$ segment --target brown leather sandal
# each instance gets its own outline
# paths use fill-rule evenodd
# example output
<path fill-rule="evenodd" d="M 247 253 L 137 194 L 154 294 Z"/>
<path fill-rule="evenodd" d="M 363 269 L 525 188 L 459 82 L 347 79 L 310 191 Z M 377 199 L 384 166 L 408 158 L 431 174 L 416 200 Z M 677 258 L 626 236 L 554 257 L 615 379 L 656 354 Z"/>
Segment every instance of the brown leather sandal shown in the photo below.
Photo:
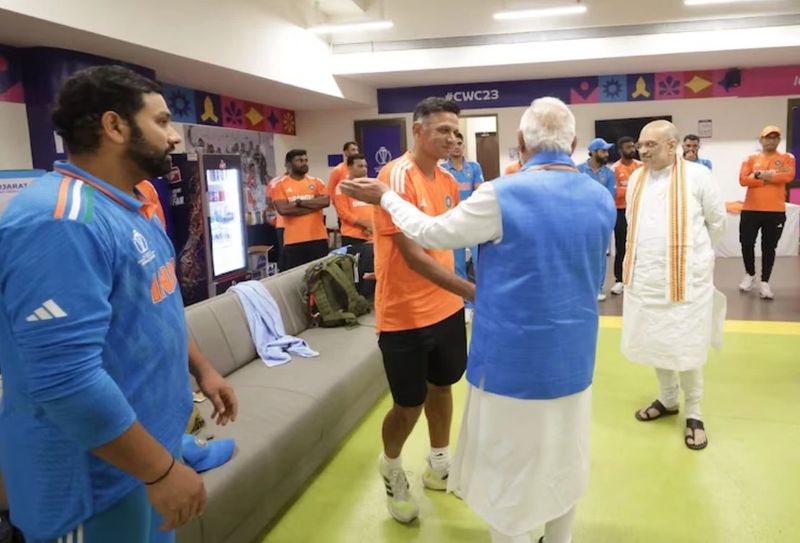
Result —
<path fill-rule="evenodd" d="M 654 421 L 665 416 L 669 416 L 678 415 L 679 409 L 669 410 L 657 399 L 644 409 L 645 413 L 645 417 L 640 414 L 641 409 L 636 411 L 635 416 L 637 420 L 644 422 Z M 647 411 L 652 408 L 656 410 L 658 414 L 652 417 L 648 416 Z"/>

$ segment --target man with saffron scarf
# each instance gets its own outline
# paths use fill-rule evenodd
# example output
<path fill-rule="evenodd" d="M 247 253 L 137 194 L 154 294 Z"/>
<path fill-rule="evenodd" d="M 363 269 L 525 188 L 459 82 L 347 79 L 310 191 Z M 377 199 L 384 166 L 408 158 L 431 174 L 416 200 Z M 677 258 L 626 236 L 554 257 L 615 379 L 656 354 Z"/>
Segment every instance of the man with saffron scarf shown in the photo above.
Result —
<path fill-rule="evenodd" d="M 707 167 L 686 160 L 676 154 L 679 141 L 678 131 L 672 123 L 659 120 L 643 127 L 638 144 L 644 166 L 631 175 L 627 193 L 627 218 L 629 227 L 623 275 L 626 294 L 623 305 L 622 352 L 629 360 L 655 367 L 660 389 L 659 397 L 649 406 L 636 411 L 636 419 L 647 422 L 678 413 L 680 388 L 684 391 L 686 416 L 685 445 L 694 450 L 704 449 L 708 443 L 701 416 L 700 404 L 703 391 L 703 369 L 711 343 L 718 348 L 725 314 L 725 298 L 713 285 L 715 256 L 712 244 L 724 233 L 726 211 L 716 183 Z"/>

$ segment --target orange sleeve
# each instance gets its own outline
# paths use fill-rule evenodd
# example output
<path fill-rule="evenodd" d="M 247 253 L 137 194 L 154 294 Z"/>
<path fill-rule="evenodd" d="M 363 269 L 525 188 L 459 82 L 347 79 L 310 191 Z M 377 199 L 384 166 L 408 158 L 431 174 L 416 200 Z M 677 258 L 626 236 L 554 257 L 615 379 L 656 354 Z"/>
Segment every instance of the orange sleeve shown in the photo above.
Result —
<path fill-rule="evenodd" d="M 355 224 L 358 219 L 358 216 L 352 212 L 350 200 L 348 196 L 337 191 L 333 198 L 333 204 L 340 219 L 344 222 L 350 224 Z"/>
<path fill-rule="evenodd" d="M 315 196 L 319 197 L 320 196 L 324 196 L 328 195 L 330 197 L 327 191 L 326 185 L 324 183 L 321 179 L 316 179 L 315 186 L 316 190 L 315 191 Z M 332 196 L 330 200 L 333 200 Z"/>
<path fill-rule="evenodd" d="M 787 153 L 783 155 L 784 159 L 783 163 L 773 176 L 772 183 L 775 184 L 788 184 L 795 180 L 796 172 L 796 167 L 795 158 L 791 153 Z"/>
<path fill-rule="evenodd" d="M 740 185 L 747 187 L 762 187 L 765 185 L 764 181 L 751 177 L 753 172 L 752 167 L 752 157 L 748 157 L 742 164 L 740 170 Z"/>
<path fill-rule="evenodd" d="M 373 207 L 373 215 L 374 231 L 376 235 L 391 236 L 402 231 L 394 224 L 390 215 L 378 204 Z M 404 189 L 402 193 L 398 192 L 401 197 L 407 200 L 416 206 L 416 199 L 413 187 L 413 184 L 406 173 L 406 181 L 404 184 Z M 378 180 L 389 186 L 389 179 L 393 167 L 385 167 L 379 172 Z M 391 166 L 396 167 L 396 163 Z"/>
<path fill-rule="evenodd" d="M 275 186 L 271 193 L 271 197 L 273 201 L 277 201 L 288 200 L 288 198 L 283 188 L 283 183 L 278 182 Z"/>
<path fill-rule="evenodd" d="M 326 189 L 329 196 L 332 200 L 334 198 L 335 192 L 336 187 L 343 177 L 342 173 L 338 166 L 331 171 Z"/>

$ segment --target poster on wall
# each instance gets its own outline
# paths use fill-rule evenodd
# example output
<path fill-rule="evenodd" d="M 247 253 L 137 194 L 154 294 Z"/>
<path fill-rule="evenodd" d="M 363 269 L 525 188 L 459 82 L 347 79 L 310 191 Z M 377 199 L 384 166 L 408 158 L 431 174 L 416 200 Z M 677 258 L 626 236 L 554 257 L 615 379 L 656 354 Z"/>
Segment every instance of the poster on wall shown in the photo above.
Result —
<path fill-rule="evenodd" d="M 4 171 L 0 170 L 0 213 L 1 215 L 13 197 L 36 179 L 47 173 L 43 170 L 10 170 Z"/>
<path fill-rule="evenodd" d="M 183 126 L 186 152 L 190 154 L 205 153 L 240 155 L 245 188 L 245 220 L 247 225 L 264 224 L 267 205 L 267 185 L 277 172 L 275 165 L 274 150 L 274 134 L 267 133 L 188 124 Z"/>

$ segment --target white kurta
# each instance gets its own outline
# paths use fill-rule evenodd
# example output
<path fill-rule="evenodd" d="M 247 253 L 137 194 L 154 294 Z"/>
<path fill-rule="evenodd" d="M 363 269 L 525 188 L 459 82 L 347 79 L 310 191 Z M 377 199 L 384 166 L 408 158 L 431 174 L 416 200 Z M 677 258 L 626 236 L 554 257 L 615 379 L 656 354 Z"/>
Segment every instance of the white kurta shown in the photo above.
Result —
<path fill-rule="evenodd" d="M 713 279 L 715 256 L 713 245 L 725 231 L 726 211 L 718 188 L 709 170 L 702 165 L 686 162 L 686 178 L 688 209 L 689 248 L 687 256 L 687 301 L 674 303 L 668 300 L 669 281 L 667 248 L 668 224 L 668 196 L 672 167 L 650 172 L 646 179 L 642 179 L 642 167 L 631 175 L 628 190 L 627 220 L 631 225 L 632 199 L 637 183 L 647 183 L 642 198 L 631 284 L 625 288 L 623 303 L 622 351 L 627 358 L 635 362 L 659 368 L 680 371 L 695 369 L 705 364 L 710 344 L 719 344 L 725 312 L 725 297 L 714 288 Z"/>
<path fill-rule="evenodd" d="M 568 512 L 586 491 L 589 475 L 589 442 L 591 411 L 591 387 L 577 394 L 551 400 L 527 400 L 492 394 L 470 385 L 458 444 L 448 480 L 448 491 L 457 491 L 464 501 L 494 529 L 507 535 L 524 534 Z M 500 242 L 502 238 L 502 221 L 500 207 L 492 183 L 483 183 L 471 196 L 446 214 L 431 218 L 393 192 L 387 192 L 380 203 L 392 216 L 394 222 L 405 235 L 426 248 L 461 248 L 485 242 Z"/>

